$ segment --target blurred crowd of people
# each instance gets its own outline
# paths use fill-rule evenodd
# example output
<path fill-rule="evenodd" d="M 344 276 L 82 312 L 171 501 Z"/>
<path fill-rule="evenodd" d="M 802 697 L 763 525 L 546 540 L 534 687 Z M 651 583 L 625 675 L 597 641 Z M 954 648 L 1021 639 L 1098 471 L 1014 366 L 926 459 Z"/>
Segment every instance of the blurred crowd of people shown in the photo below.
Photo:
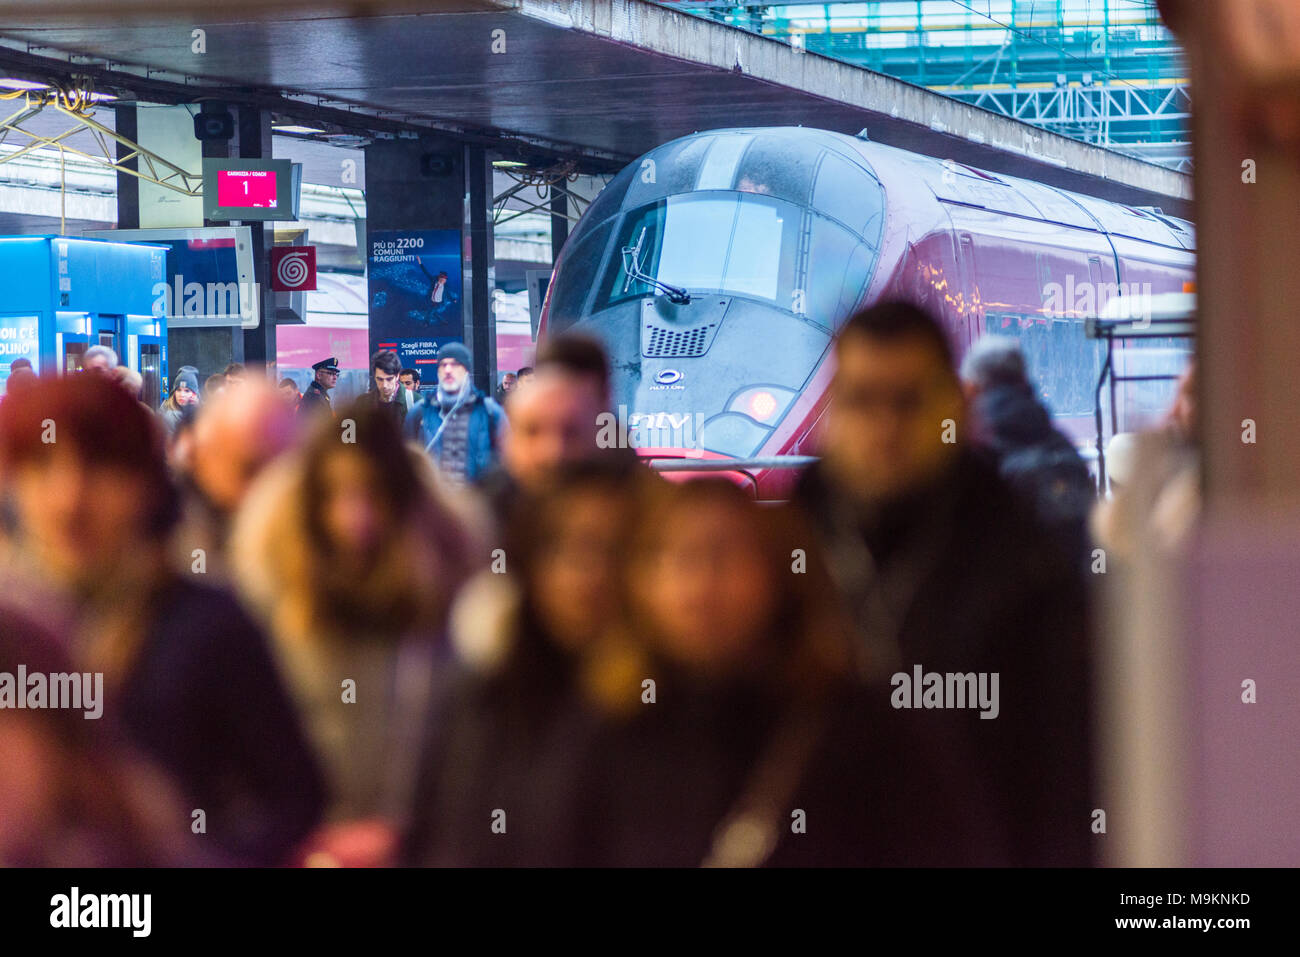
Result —
<path fill-rule="evenodd" d="M 573 335 L 550 340 L 502 405 L 473 386 L 466 347 L 444 346 L 430 389 L 386 351 L 371 358 L 371 392 L 340 410 L 330 404 L 334 360 L 320 362 L 308 392 L 234 365 L 204 381 L 184 366 L 158 412 L 140 403 L 140 385 L 87 355 L 86 371 L 57 379 L 12 373 L 0 409 L 1 592 L 0 673 L 102 672 L 107 702 L 98 722 L 64 710 L 0 710 L 0 864 L 503 865 L 1082 865 L 1094 860 L 1088 580 L 1092 480 L 1032 392 L 1020 353 L 1001 342 L 975 349 L 959 373 L 940 325 L 915 307 L 896 303 L 871 307 L 842 326 L 818 463 L 805 472 L 792 502 L 771 506 L 725 478 L 670 482 L 640 465 L 634 451 L 597 442 L 597 417 L 611 407 L 608 363 L 598 343 Z M 997 711 L 900 703 L 898 676 L 996 675 Z"/>

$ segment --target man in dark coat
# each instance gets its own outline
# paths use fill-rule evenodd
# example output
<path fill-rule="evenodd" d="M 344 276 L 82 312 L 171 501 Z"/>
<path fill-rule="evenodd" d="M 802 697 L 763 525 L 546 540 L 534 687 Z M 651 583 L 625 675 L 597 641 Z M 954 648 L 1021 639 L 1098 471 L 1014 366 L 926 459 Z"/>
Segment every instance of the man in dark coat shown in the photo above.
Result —
<path fill-rule="evenodd" d="M 944 332 L 932 318 L 909 304 L 877 305 L 849 319 L 836 341 L 837 366 L 822 441 L 824 459 L 804 476 L 795 496 L 822 536 L 837 583 L 858 628 L 856 649 L 866 679 L 889 683 L 880 689 L 897 711 L 944 737 L 957 741 L 969 757 L 1003 834 L 1009 861 L 1017 865 L 1084 865 L 1090 861 L 1089 693 L 1085 595 L 1080 577 L 1046 537 L 1035 517 L 990 465 L 968 447 L 963 396 Z"/>
<path fill-rule="evenodd" d="M 1007 336 L 985 336 L 970 349 L 962 363 L 962 378 L 973 416 L 974 444 L 988 453 L 1004 480 L 1017 492 L 1071 556 L 1082 564 L 1087 559 L 1087 522 L 1095 500 L 1095 487 L 1087 467 L 1070 440 L 1053 426 L 1049 411 L 1038 399 L 1028 377 L 1025 360 L 1017 340 Z"/>
<path fill-rule="evenodd" d="M 314 380 L 303 394 L 297 411 L 303 416 L 311 416 L 326 412 L 333 416 L 333 410 L 328 393 L 337 383 L 340 371 L 337 361 L 333 356 L 313 364 Z"/>
<path fill-rule="evenodd" d="M 358 401 L 376 406 L 388 413 L 399 434 L 403 428 L 409 410 L 407 404 L 407 394 L 401 383 L 402 366 L 397 353 L 387 350 L 380 350 L 371 355 L 370 366 L 371 387 Z"/>

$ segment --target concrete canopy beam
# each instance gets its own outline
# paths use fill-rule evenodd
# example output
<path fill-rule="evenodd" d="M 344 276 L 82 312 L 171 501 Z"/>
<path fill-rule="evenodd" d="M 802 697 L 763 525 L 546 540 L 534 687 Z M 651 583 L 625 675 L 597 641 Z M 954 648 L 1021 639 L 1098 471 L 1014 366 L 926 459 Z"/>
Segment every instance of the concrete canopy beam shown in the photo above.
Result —
<path fill-rule="evenodd" d="M 1085 177 L 1168 198 L 1169 211 L 1191 212 L 1192 180 L 1189 175 L 1062 136 L 887 76 L 641 0 L 519 0 L 523 14 L 552 22 L 582 7 L 579 22 L 614 41 L 724 71 L 729 70 L 757 81 L 787 87 L 829 103 L 859 108 L 870 117 L 865 125 L 872 140 L 1089 193 L 1097 192 L 1079 184 Z M 598 11 L 609 8 L 609 32 L 600 31 Z"/>

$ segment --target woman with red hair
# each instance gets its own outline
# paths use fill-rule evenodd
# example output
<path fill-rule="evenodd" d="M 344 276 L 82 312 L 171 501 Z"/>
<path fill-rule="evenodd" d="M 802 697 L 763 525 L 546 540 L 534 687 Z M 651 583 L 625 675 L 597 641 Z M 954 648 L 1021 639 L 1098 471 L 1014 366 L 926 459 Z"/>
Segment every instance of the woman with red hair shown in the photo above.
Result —
<path fill-rule="evenodd" d="M 234 863 L 279 863 L 318 820 L 323 801 L 320 777 L 261 632 L 230 594 L 202 583 L 199 556 L 189 577 L 171 570 L 168 537 L 177 517 L 177 495 L 167 472 L 162 431 L 150 413 L 107 377 L 86 375 L 44 380 L 0 406 L 0 467 L 12 498 L 14 525 L 13 559 L 25 570 L 55 587 L 74 609 L 73 659 L 79 669 L 103 674 L 107 714 L 124 728 L 134 745 L 172 777 L 183 794 L 194 851 L 217 852 Z"/>

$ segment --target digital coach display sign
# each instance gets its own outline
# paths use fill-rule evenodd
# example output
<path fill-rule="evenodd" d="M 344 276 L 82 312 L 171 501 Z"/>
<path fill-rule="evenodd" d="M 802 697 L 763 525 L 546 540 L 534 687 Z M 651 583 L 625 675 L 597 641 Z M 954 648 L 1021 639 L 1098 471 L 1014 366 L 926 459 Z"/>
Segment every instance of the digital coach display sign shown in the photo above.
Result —
<path fill-rule="evenodd" d="M 301 165 L 286 159 L 204 158 L 203 163 L 203 197 L 205 218 L 216 221 L 291 221 L 297 219 L 301 184 Z"/>
<path fill-rule="evenodd" d="M 423 381 L 430 381 L 438 349 L 449 341 L 464 341 L 462 254 L 462 232 L 454 230 L 394 230 L 370 231 L 368 237 L 369 338 L 371 351 L 385 349 L 397 352 L 403 366 L 421 370 Z"/>
<path fill-rule="evenodd" d="M 217 207 L 222 208 L 253 207 L 260 209 L 273 209 L 278 207 L 277 170 L 219 170 L 217 174 Z"/>

